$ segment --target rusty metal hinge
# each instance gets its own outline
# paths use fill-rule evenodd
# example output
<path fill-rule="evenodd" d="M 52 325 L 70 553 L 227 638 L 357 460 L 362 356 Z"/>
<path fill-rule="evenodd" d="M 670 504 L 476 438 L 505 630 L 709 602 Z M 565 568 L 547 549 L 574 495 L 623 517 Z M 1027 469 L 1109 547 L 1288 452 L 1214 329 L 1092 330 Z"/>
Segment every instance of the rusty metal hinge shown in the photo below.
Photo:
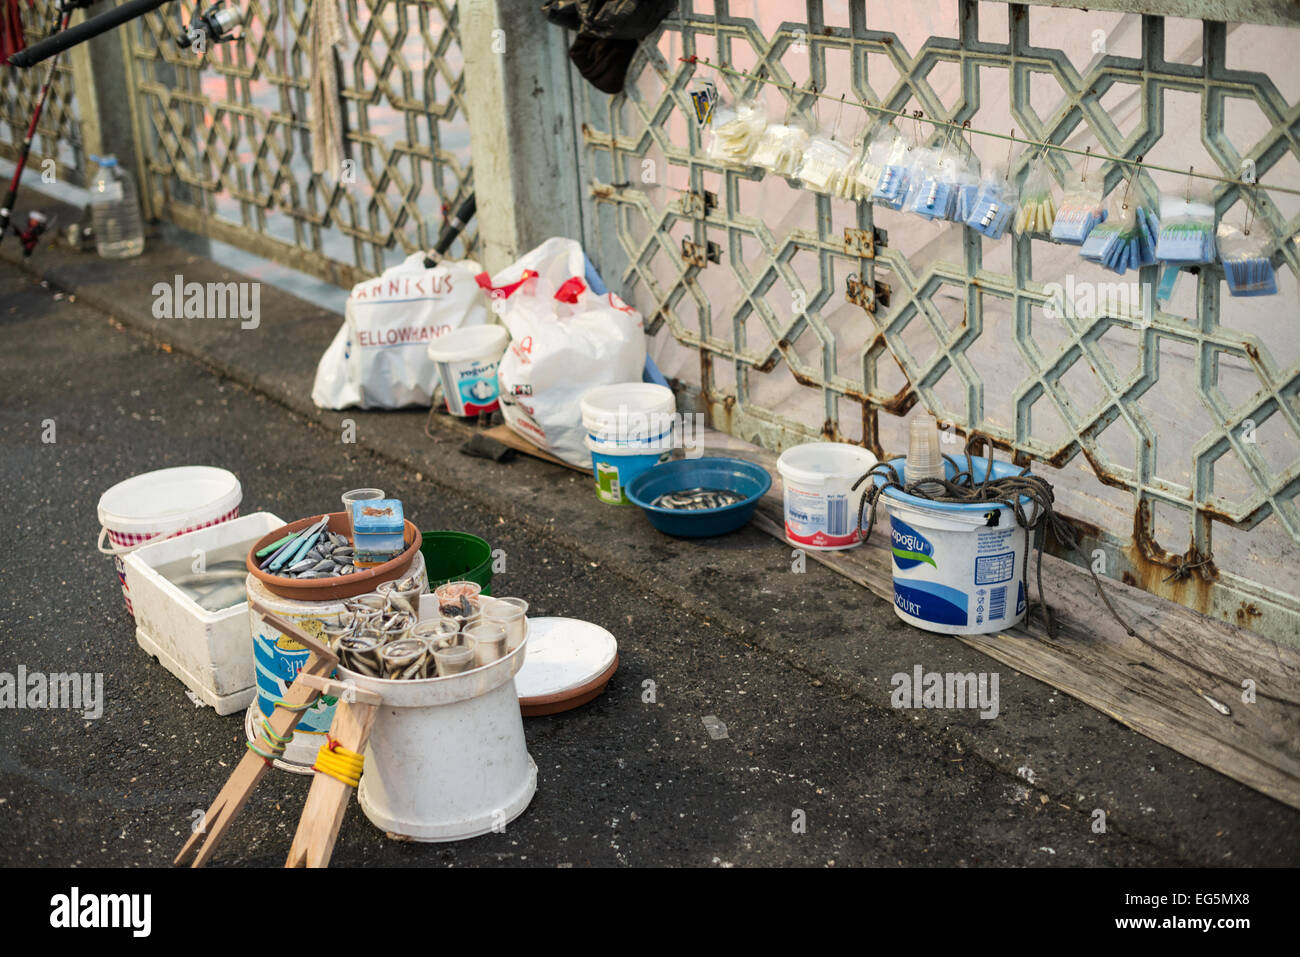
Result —
<path fill-rule="evenodd" d="M 874 259 L 877 247 L 887 246 L 887 232 L 874 227 L 871 231 L 849 227 L 844 228 L 844 242 L 846 252 L 859 258 Z"/>
<path fill-rule="evenodd" d="M 706 218 L 710 210 L 717 209 L 718 201 L 717 195 L 711 191 L 706 190 L 702 193 L 690 192 L 683 193 L 681 199 L 681 208 L 684 215 L 695 218 Z"/>
<path fill-rule="evenodd" d="M 706 268 L 706 262 L 721 263 L 721 249 L 718 243 L 708 239 L 704 244 L 697 244 L 683 237 L 681 244 L 681 254 L 684 261 L 701 269 Z"/>
<path fill-rule="evenodd" d="M 869 313 L 875 313 L 878 305 L 888 308 L 890 303 L 890 285 L 876 280 L 870 289 L 857 274 L 848 274 L 846 281 L 846 298 L 849 302 L 860 306 Z"/>

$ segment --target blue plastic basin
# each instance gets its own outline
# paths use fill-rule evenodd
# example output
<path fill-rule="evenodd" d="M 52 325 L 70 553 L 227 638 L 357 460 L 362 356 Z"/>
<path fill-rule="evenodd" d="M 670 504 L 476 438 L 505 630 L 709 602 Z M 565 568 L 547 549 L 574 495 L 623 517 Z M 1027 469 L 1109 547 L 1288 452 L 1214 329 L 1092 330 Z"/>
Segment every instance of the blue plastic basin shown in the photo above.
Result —
<path fill-rule="evenodd" d="M 762 467 L 740 459 L 719 457 L 703 457 L 672 461 L 657 465 L 635 478 L 625 491 L 629 499 L 642 508 L 652 525 L 664 533 L 680 537 L 705 537 L 726 534 L 739 528 L 749 521 L 759 501 L 772 485 L 771 475 Z M 651 503 L 661 495 L 697 487 L 734 491 L 746 497 L 741 501 L 721 508 L 696 510 L 677 510 L 654 507 Z"/>

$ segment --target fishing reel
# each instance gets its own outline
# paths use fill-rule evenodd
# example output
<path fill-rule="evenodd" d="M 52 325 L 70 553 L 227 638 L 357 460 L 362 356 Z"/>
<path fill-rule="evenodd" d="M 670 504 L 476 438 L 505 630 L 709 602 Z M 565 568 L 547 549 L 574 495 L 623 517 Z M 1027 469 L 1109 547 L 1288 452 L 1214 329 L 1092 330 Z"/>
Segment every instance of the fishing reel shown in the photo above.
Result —
<path fill-rule="evenodd" d="M 10 228 L 18 239 L 23 248 L 24 258 L 29 258 L 32 254 L 44 235 L 51 229 L 57 216 L 52 217 L 38 210 L 31 210 L 28 214 L 26 228 L 20 229 L 17 225 L 11 224 Z"/>
<path fill-rule="evenodd" d="M 211 7 L 205 12 L 195 14 L 187 28 L 175 36 L 175 42 L 179 48 L 190 47 L 195 53 L 202 54 L 212 45 L 227 42 L 242 40 L 242 36 L 232 36 L 231 31 L 242 24 L 244 19 L 244 11 L 237 7 L 228 7 L 219 2 Z"/>

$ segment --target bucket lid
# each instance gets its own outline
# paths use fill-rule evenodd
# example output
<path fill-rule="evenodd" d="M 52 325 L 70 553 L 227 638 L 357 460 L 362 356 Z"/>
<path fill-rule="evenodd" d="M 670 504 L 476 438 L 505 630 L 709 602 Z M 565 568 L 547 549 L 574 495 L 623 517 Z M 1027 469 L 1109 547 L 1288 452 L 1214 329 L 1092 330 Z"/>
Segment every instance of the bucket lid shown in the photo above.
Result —
<path fill-rule="evenodd" d="M 804 485 L 823 485 L 830 481 L 854 481 L 877 464 L 875 455 L 862 447 L 840 442 L 813 442 L 795 446 L 782 453 L 777 462 L 777 469 L 785 479 Z"/>
<path fill-rule="evenodd" d="M 601 693 L 618 667 L 617 642 L 609 631 L 595 624 L 577 619 L 558 617 L 529 618 L 526 659 L 514 678 L 523 716 L 540 716 L 573 709 L 593 699 Z"/>
<path fill-rule="evenodd" d="M 204 466 L 181 466 L 139 474 L 116 484 L 102 494 L 97 509 L 100 523 L 118 532 L 163 532 L 179 522 L 218 517 L 236 507 L 242 499 L 242 490 L 236 475 L 224 469 Z"/>
<path fill-rule="evenodd" d="M 509 335 L 506 329 L 499 325 L 471 325 L 445 333 L 432 341 L 427 348 L 427 356 L 433 362 L 449 362 L 479 359 L 499 359 L 508 345 Z"/>
<path fill-rule="evenodd" d="M 676 399 L 671 389 L 654 383 L 636 382 L 625 382 L 597 386 L 587 390 L 582 394 L 580 405 L 584 422 L 591 426 L 606 422 L 616 423 L 621 411 L 646 414 L 657 413 L 670 414 L 676 410 Z"/>

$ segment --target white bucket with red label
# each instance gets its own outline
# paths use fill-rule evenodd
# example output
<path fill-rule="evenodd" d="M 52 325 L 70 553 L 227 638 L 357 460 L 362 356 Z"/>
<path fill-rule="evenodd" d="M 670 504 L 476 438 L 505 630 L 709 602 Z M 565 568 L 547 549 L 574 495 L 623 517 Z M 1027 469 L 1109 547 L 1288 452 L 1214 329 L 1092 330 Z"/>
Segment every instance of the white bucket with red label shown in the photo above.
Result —
<path fill-rule="evenodd" d="M 787 450 L 778 458 L 777 467 L 783 481 L 785 528 L 787 540 L 801 547 L 817 550 L 847 549 L 860 544 L 863 535 L 858 523 L 860 503 L 868 485 L 865 481 L 854 491 L 852 485 L 877 463 L 876 457 L 869 451 L 858 446 L 831 442 L 818 442 L 800 445 Z"/>
<path fill-rule="evenodd" d="M 509 342 L 508 331 L 501 325 L 465 326 L 444 334 L 429 344 L 426 354 L 436 365 L 448 411 L 455 416 L 473 416 L 498 409 L 498 366 Z"/>

